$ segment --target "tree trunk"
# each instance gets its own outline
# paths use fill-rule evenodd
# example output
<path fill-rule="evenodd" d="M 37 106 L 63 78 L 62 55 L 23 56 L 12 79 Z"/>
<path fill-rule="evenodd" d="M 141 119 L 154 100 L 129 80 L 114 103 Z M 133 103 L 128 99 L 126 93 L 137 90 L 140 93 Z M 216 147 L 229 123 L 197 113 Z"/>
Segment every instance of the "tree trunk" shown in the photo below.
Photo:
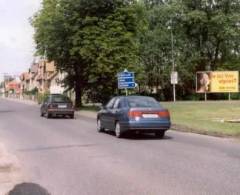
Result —
<path fill-rule="evenodd" d="M 82 105 L 82 98 L 81 100 L 82 96 L 82 89 L 80 83 L 77 83 L 76 81 L 75 88 L 75 106 L 76 108 L 80 108 Z"/>
<path fill-rule="evenodd" d="M 75 106 L 76 108 L 80 108 L 82 105 L 82 99 L 83 87 L 83 83 L 81 74 L 82 70 L 81 71 L 81 66 L 80 66 L 77 64 L 74 65 L 75 75 L 75 84 L 74 88 L 75 92 Z"/>
<path fill-rule="evenodd" d="M 217 65 L 218 58 L 220 45 L 220 41 L 218 39 L 215 51 L 214 59 L 213 64 L 213 70 L 215 70 Z"/>

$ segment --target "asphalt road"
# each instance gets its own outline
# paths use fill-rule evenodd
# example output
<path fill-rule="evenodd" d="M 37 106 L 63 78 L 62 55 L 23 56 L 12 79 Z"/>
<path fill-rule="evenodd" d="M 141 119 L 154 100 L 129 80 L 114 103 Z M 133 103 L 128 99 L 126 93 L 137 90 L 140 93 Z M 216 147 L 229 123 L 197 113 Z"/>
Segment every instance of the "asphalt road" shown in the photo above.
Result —
<path fill-rule="evenodd" d="M 104 133 L 97 133 L 96 129 L 95 120 L 79 116 L 75 120 L 67 119 L 48 119 L 40 117 L 38 106 L 28 105 L 0 99 L 0 142 L 3 141 L 12 152 L 17 155 L 22 164 L 28 182 L 35 182 L 46 188 L 54 195 L 132 195 L 189 194 L 214 194 L 218 195 L 223 194 L 240 194 L 240 142 L 236 140 L 218 138 L 186 133 L 180 133 L 172 131 L 167 132 L 166 136 L 163 140 L 157 139 L 150 135 L 140 136 L 131 136 L 125 139 L 117 139 L 112 135 Z"/>

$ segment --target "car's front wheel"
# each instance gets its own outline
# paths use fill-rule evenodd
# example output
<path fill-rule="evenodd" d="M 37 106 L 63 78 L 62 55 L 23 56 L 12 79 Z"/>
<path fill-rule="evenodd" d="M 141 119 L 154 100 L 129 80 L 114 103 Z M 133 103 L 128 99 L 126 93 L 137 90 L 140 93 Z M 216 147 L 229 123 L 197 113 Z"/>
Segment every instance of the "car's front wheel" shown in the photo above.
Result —
<path fill-rule="evenodd" d="M 74 114 L 71 114 L 70 117 L 72 119 L 74 119 Z"/>
<path fill-rule="evenodd" d="M 49 119 L 53 116 L 48 112 L 47 111 L 46 117 Z"/>
<path fill-rule="evenodd" d="M 99 119 L 97 119 L 97 131 L 99 132 L 103 132 L 104 130 L 104 128 L 102 126 L 101 120 Z"/>

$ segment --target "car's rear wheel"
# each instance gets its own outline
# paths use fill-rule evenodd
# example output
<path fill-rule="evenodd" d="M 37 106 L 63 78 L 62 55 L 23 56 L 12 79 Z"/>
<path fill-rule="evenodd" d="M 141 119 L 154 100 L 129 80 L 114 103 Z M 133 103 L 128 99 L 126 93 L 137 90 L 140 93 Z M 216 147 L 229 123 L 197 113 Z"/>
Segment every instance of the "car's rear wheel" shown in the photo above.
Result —
<path fill-rule="evenodd" d="M 158 138 L 163 138 L 165 134 L 165 131 L 158 131 L 160 132 L 155 132 L 155 136 Z"/>
<path fill-rule="evenodd" d="M 100 132 L 104 132 L 104 128 L 102 126 L 101 120 L 99 119 L 97 119 L 97 131 Z"/>
<path fill-rule="evenodd" d="M 70 117 L 72 119 L 74 119 L 74 114 L 71 114 Z"/>
<path fill-rule="evenodd" d="M 46 117 L 49 119 L 53 116 L 48 112 L 47 111 Z"/>
<path fill-rule="evenodd" d="M 121 128 L 119 122 L 116 122 L 115 129 L 115 134 L 117 138 L 121 138 L 123 133 L 122 134 Z"/>

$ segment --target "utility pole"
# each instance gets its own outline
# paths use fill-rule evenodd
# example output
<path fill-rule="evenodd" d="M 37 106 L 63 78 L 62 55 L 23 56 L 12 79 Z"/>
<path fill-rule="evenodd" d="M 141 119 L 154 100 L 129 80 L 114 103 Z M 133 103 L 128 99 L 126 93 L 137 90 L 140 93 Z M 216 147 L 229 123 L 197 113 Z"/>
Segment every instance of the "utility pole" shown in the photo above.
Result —
<path fill-rule="evenodd" d="M 173 31 L 172 27 L 173 29 L 173 23 L 171 19 L 171 24 L 170 28 L 171 32 L 171 47 L 172 61 L 171 59 L 172 63 L 172 76 L 175 72 L 175 68 L 174 53 L 174 44 L 173 35 Z M 172 83 L 173 87 L 173 100 L 175 103 L 176 99 L 176 83 L 174 82 Z"/>

